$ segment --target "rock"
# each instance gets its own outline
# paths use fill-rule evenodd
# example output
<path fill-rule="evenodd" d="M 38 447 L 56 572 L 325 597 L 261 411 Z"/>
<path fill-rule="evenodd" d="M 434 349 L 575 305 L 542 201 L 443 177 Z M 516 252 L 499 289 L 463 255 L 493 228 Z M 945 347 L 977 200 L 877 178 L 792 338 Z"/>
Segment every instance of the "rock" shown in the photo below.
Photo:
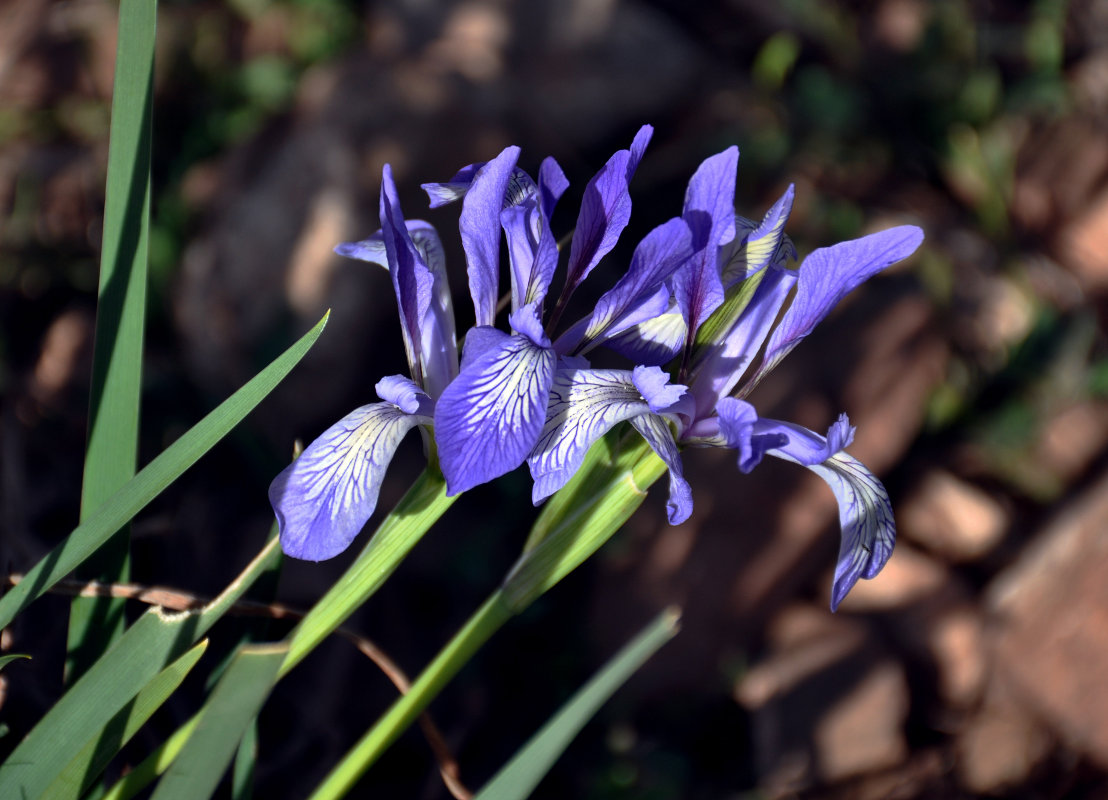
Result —
<path fill-rule="evenodd" d="M 865 624 L 845 616 L 831 617 L 823 609 L 790 607 L 777 616 L 770 631 L 771 653 L 743 676 L 735 691 L 736 699 L 751 713 L 757 746 L 756 761 L 764 786 L 779 788 L 840 780 L 850 776 L 894 766 L 906 756 L 907 748 L 902 729 L 908 710 L 908 689 L 902 666 L 881 653 Z"/>
<path fill-rule="evenodd" d="M 896 512 L 899 534 L 952 562 L 959 563 L 977 560 L 989 553 L 1000 542 L 1011 522 L 1010 515 L 1003 506 L 982 490 L 945 471 L 936 470 L 924 476 L 911 496 L 898 506 Z"/>
<path fill-rule="evenodd" d="M 964 787 L 976 793 L 996 793 L 1022 784 L 1040 760 L 1046 755 L 1050 738 L 1026 713 L 1006 702 L 995 702 L 986 706 L 959 734 L 956 745 L 957 772 Z"/>
<path fill-rule="evenodd" d="M 999 676 L 1010 684 L 1017 699 L 1054 726 L 1067 742 L 1103 767 L 1108 767 L 1108 693 L 1104 692 L 1105 665 L 1108 661 L 1108 581 L 1103 580 L 1108 567 L 1108 473 L 1104 473 L 1083 495 L 1070 502 L 1013 566 L 999 576 L 989 590 L 989 608 L 993 617 L 992 660 Z"/>

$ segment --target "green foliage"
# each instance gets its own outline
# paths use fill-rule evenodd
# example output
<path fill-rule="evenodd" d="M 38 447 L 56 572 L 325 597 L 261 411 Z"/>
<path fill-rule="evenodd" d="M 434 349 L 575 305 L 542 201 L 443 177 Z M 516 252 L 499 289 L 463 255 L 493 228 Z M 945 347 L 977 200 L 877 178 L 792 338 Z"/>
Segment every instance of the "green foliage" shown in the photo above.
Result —
<path fill-rule="evenodd" d="M 573 739 L 617 689 L 663 645 L 678 633 L 679 612 L 670 608 L 660 615 L 606 664 L 590 681 L 573 695 L 558 711 L 475 796 L 475 800 L 522 800 L 527 798 Z"/>

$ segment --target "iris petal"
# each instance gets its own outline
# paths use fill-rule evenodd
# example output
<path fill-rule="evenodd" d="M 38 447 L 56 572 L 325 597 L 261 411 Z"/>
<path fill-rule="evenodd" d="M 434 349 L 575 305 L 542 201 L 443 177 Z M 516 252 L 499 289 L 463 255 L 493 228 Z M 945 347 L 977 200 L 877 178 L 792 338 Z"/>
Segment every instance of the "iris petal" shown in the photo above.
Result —
<path fill-rule="evenodd" d="M 890 557 L 895 541 L 895 522 L 888 493 L 882 483 L 861 462 L 841 450 L 851 442 L 854 429 L 843 414 L 829 429 L 826 438 L 796 425 L 766 420 L 760 422 L 788 432 L 789 443 L 769 454 L 807 466 L 830 486 L 837 500 L 841 530 L 841 540 L 832 592 L 831 607 L 834 611 L 859 578 L 869 579 L 876 576 Z"/>
<path fill-rule="evenodd" d="M 474 358 L 467 357 L 462 370 L 437 401 L 435 416 L 435 437 L 449 494 L 453 495 L 505 474 L 520 465 L 531 451 L 543 427 L 556 360 L 554 349 L 536 344 L 527 335 L 515 334 L 493 344 L 491 336 L 482 342 L 486 349 Z"/>
<path fill-rule="evenodd" d="M 430 423 L 430 418 L 406 413 L 388 401 L 361 407 L 337 422 L 309 445 L 298 458 L 275 478 L 269 489 L 269 498 L 277 517 L 282 548 L 291 557 L 315 561 L 328 559 L 344 551 L 365 525 L 375 508 L 385 472 L 402 438 L 414 425 Z"/>
<path fill-rule="evenodd" d="M 739 232 L 728 249 L 720 257 L 721 280 L 725 289 L 730 286 L 755 274 L 778 259 L 781 254 L 784 238 L 784 227 L 792 207 L 795 192 L 794 185 L 790 184 L 786 191 L 768 211 L 760 224 L 745 232 Z"/>
<path fill-rule="evenodd" d="M 465 196 L 459 224 L 463 247 L 466 254 L 470 291 L 475 307 L 476 325 L 493 325 L 498 295 L 500 233 L 500 214 L 520 149 L 512 145 L 478 170 Z"/>
<path fill-rule="evenodd" d="M 724 301 L 724 290 L 720 277 L 718 260 L 720 247 L 735 237 L 734 198 L 738 152 L 737 147 L 732 147 L 705 160 L 690 179 L 682 215 L 692 232 L 693 255 L 675 274 L 673 280 L 674 293 L 692 336 L 699 326 Z"/>
<path fill-rule="evenodd" d="M 640 365 L 659 365 L 667 363 L 680 352 L 687 339 L 687 328 L 684 317 L 674 301 L 667 311 L 653 318 L 639 323 L 604 341 L 604 345 Z"/>
<path fill-rule="evenodd" d="M 632 372 L 624 370 L 561 369 L 557 371 L 550 392 L 550 400 L 541 434 L 527 462 L 534 480 L 532 499 L 537 504 L 565 485 L 581 465 L 589 448 L 609 430 L 620 422 L 650 411 L 632 379 Z"/>
<path fill-rule="evenodd" d="M 800 266 L 796 296 L 769 340 L 765 357 L 760 373 L 767 372 L 811 332 L 839 301 L 865 280 L 889 266 L 911 255 L 923 240 L 923 232 L 916 226 L 901 226 L 854 240 L 813 251 Z"/>
<path fill-rule="evenodd" d="M 678 449 L 668 426 L 663 418 L 654 414 L 645 414 L 632 419 L 631 424 L 640 433 L 655 452 L 668 465 L 670 497 L 667 502 L 667 516 L 671 525 L 676 525 L 686 521 L 691 514 L 693 503 L 691 487 L 683 475 L 683 468 Z"/>

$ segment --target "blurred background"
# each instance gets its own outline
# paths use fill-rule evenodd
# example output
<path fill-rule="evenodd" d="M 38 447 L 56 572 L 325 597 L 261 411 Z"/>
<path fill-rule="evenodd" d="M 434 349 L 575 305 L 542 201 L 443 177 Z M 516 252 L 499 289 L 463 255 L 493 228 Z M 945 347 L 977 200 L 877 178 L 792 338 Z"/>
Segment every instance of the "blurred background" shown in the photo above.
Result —
<path fill-rule="evenodd" d="M 419 186 L 518 143 L 526 170 L 555 155 L 573 183 L 554 220 L 556 236 L 570 230 L 584 183 L 645 122 L 656 132 L 632 187 L 635 213 L 621 244 L 588 281 L 595 296 L 613 281 L 640 236 L 681 209 L 685 182 L 705 156 L 740 145 L 739 212 L 759 218 L 791 181 L 798 199 L 787 229 L 801 252 L 904 222 L 925 228 L 922 251 L 859 290 L 757 390 L 759 411 L 823 430 L 843 410 L 859 428 L 852 452 L 882 477 L 894 498 L 900 541 L 883 574 L 856 587 L 835 616 L 827 608 L 838 533 L 834 498 L 818 478 L 779 462 L 742 477 L 727 452 L 686 453 L 697 508 L 688 524 L 669 528 L 658 491 L 599 555 L 500 633 L 431 707 L 469 787 L 476 788 L 615 650 L 668 603 L 684 608 L 683 632 L 620 692 L 571 747 L 535 796 L 545 798 L 743 798 L 1108 797 L 1108 358 L 1103 331 L 1108 285 L 1108 1 L 933 0 L 679 2 L 675 0 L 383 0 L 162 1 L 154 116 L 154 200 L 141 463 L 145 463 L 332 308 L 331 322 L 310 356 L 248 420 L 135 521 L 135 580 L 215 594 L 262 544 L 272 521 L 265 490 L 299 437 L 307 441 L 356 406 L 375 401 L 374 382 L 405 368 L 391 287 L 382 270 L 332 255 L 333 244 L 374 233 L 381 165 L 393 164 L 405 213 L 437 224 L 453 268 L 460 328 L 472 322 L 453 207 L 429 212 Z M 0 12 L 0 567 L 23 572 L 76 524 L 84 440 L 115 43 L 115 5 L 107 0 L 7 0 Z M 534 516 L 525 472 L 466 494 L 351 623 L 415 675 L 505 574 Z M 395 696 L 386 679 L 345 641 L 328 642 L 285 682 L 263 712 L 258 798 L 303 797 Z M 36 654 L 36 669 L 13 665 L 0 684 L 5 751 L 58 695 L 67 600 L 47 597 L 21 618 L 3 647 Z M 364 779 L 357 796 L 448 798 L 425 741 L 413 730 Z M 307 608 L 354 553 L 324 564 L 285 563 L 278 599 Z M 423 466 L 417 437 L 410 437 L 391 468 L 379 507 L 390 509 Z M 135 761 L 194 711 L 203 683 L 160 713 L 135 745 Z"/>

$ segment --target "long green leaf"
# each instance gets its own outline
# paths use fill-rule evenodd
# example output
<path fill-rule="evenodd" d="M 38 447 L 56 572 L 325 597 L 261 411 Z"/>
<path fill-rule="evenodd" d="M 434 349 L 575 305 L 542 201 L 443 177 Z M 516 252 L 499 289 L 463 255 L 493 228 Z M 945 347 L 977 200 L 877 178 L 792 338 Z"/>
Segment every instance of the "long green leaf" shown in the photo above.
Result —
<path fill-rule="evenodd" d="M 614 657 L 553 716 L 477 794 L 473 800 L 523 800 L 528 797 L 569 744 L 612 694 L 663 645 L 675 636 L 679 629 L 679 610 L 667 609 Z"/>
<path fill-rule="evenodd" d="M 173 769 L 166 773 L 152 796 L 152 800 L 202 800 L 211 796 L 231 761 L 242 737 L 261 707 L 287 654 L 287 643 L 246 646 L 237 655 L 205 704 L 197 728 L 174 763 Z"/>
<path fill-rule="evenodd" d="M 129 741 L 139 729 L 179 686 L 207 649 L 208 639 L 203 639 L 152 679 L 140 692 L 115 715 L 101 733 L 90 740 L 70 763 L 64 767 L 43 795 L 53 800 L 79 800 L 95 779 L 103 771 L 122 745 Z"/>
<path fill-rule="evenodd" d="M 319 336 L 328 318 L 326 314 L 307 334 L 164 451 L 117 492 L 30 571 L 19 584 L 0 599 L 0 628 L 6 627 L 18 613 L 83 561 L 242 420 L 288 373 L 300 360 Z"/>
<path fill-rule="evenodd" d="M 57 776 L 60 765 L 69 764 L 90 741 L 103 736 L 107 724 L 153 677 L 195 643 L 242 595 L 258 576 L 262 574 L 279 552 L 276 540 L 271 540 L 239 576 L 216 598 L 199 610 L 173 613 L 155 607 L 145 614 L 57 701 L 0 767 L 0 798 L 40 798 Z M 102 745 L 119 749 L 118 734 L 115 739 Z"/>
<path fill-rule="evenodd" d="M 122 0 L 120 5 L 97 313 L 90 398 L 89 431 L 82 486 L 81 519 L 85 520 L 134 475 L 137 465 L 138 433 L 146 295 L 150 191 L 151 125 L 157 0 Z M 90 665 L 124 629 L 124 599 L 104 598 L 75 598 L 71 604 L 66 670 L 68 680 L 73 680 Z M 125 525 L 104 544 L 86 567 L 89 575 L 108 582 L 129 580 L 129 530 Z"/>
<path fill-rule="evenodd" d="M 25 659 L 31 659 L 31 656 L 27 654 L 8 654 L 10 655 L 0 656 L 0 671 L 9 663 L 16 660 Z"/>
<path fill-rule="evenodd" d="M 390 514 L 384 520 L 355 561 L 286 639 L 288 650 L 284 663 L 273 680 L 274 684 L 295 666 L 379 588 L 412 548 L 452 504 L 456 498 L 446 497 L 444 481 L 436 463 L 432 461 Z M 119 780 L 101 800 L 128 800 L 138 794 L 171 766 L 188 740 L 199 719 L 196 714 L 130 773 Z"/>

